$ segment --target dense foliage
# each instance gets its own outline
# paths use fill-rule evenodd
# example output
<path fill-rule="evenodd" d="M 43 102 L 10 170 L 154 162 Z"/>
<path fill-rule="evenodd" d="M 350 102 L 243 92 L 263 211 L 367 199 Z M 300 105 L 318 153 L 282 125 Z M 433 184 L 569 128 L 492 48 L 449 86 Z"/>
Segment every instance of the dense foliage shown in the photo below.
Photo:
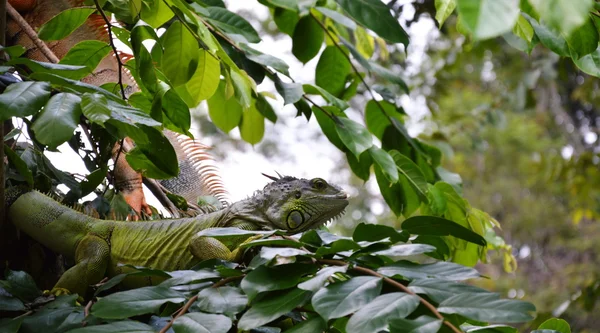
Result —
<path fill-rule="evenodd" d="M 389 7 L 378 0 L 297 1 L 291 0 L 264 0 L 279 31 L 292 37 L 292 54 L 303 64 L 318 56 L 314 84 L 294 82 L 284 61 L 250 47 L 261 40 L 259 35 L 244 18 L 226 9 L 222 1 L 128 0 L 89 1 L 89 6 L 64 11 L 39 30 L 40 38 L 49 42 L 67 37 L 93 13 L 112 14 L 123 24 L 110 26 L 112 34 L 133 52 L 134 58 L 124 64 L 141 89 L 126 100 L 122 81 L 96 87 L 77 81 L 90 74 L 101 60 L 113 51 L 114 45 L 98 41 L 82 41 L 57 64 L 37 62 L 24 57 L 20 45 L 2 48 L 11 57 L 2 68 L 5 74 L 16 69 L 23 82 L 9 82 L 0 99 L 0 121 L 22 118 L 34 147 L 4 146 L 11 167 L 6 172 L 9 185 L 24 183 L 44 191 L 57 192 L 57 185 L 67 185 L 66 201 L 74 202 L 92 192 L 100 196 L 91 203 L 100 213 L 121 208 L 117 195 L 110 201 L 109 162 L 113 143 L 127 136 L 135 140 L 137 148 L 126 156 L 128 162 L 148 177 L 161 179 L 175 176 L 179 172 L 174 150 L 161 133 L 163 128 L 190 135 L 191 111 L 206 99 L 211 121 L 226 134 L 238 126 L 243 140 L 254 145 L 263 139 L 266 119 L 274 123 L 279 119 L 268 98 L 277 98 L 298 108 L 298 116 L 315 117 L 328 140 L 345 154 L 353 174 L 366 181 L 373 171 L 385 202 L 402 222 L 402 231 L 378 225 L 359 225 L 351 238 L 338 237 L 323 231 L 309 231 L 297 239 L 270 237 L 247 244 L 249 248 L 263 246 L 246 266 L 222 262 L 205 262 L 191 271 L 165 272 L 141 268 L 134 274 L 163 276 L 165 281 L 157 286 L 117 292 L 112 290 L 125 276 L 118 276 L 96 287 L 95 295 L 79 305 L 76 296 L 61 296 L 47 304 L 27 273 L 7 270 L 0 300 L 1 311 L 26 315 L 0 322 L 9 332 L 42 330 L 65 331 L 79 327 L 75 332 L 156 331 L 168 327 L 169 315 L 177 314 L 172 329 L 176 332 L 196 331 L 227 332 L 233 326 L 241 330 L 280 331 L 368 332 L 388 329 L 393 332 L 486 331 L 516 332 L 512 327 L 487 323 L 512 323 L 530 320 L 534 306 L 524 301 L 499 299 L 499 295 L 457 281 L 480 277 L 472 266 L 487 259 L 488 250 L 501 251 L 506 271 L 516 269 L 510 246 L 493 232 L 498 222 L 463 198 L 460 177 L 441 167 L 442 153 L 437 141 L 410 137 L 404 124 L 406 115 L 398 103 L 398 96 L 409 91 L 399 75 L 385 66 L 393 55 L 409 46 L 408 36 Z M 538 42 L 560 55 L 572 58 L 577 67 L 595 76 L 598 38 L 592 1 L 556 1 L 563 6 L 554 8 L 545 1 L 435 0 L 437 22 L 443 24 L 457 6 L 459 31 L 477 40 L 503 36 L 512 46 L 529 52 Z M 42 153 L 66 142 L 81 156 L 90 174 L 81 179 L 56 169 Z M 364 107 L 364 119 L 353 120 L 344 112 L 355 103 Z M 568 333 L 564 322 L 550 321 L 539 328 Z M 240 231 L 224 230 L 214 237 L 249 237 Z M 262 81 L 272 81 L 278 94 L 256 88 Z M 18 128 L 5 136 L 6 141 L 18 136 L 23 129 Z M 92 139 L 90 148 L 83 144 L 82 133 Z"/>

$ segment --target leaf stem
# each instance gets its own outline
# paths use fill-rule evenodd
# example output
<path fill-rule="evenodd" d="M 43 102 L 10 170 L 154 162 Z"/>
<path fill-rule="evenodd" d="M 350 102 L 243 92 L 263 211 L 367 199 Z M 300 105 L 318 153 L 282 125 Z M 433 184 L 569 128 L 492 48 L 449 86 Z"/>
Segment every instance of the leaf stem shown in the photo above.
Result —
<path fill-rule="evenodd" d="M 434 305 L 433 305 L 423 298 L 418 295 L 402 284 L 373 270 L 363 267 L 356 265 L 354 265 L 351 269 L 361 273 L 382 278 L 385 282 L 399 289 L 408 294 L 413 295 L 419 298 L 420 302 L 432 312 L 438 319 L 442 320 L 444 324 L 454 332 L 457 333 L 462 333 L 462 331 L 456 327 L 451 323 L 444 318 L 437 310 Z M 344 266 L 349 263 L 339 260 L 329 259 L 319 259 L 318 262 L 324 264 L 334 266 Z"/>

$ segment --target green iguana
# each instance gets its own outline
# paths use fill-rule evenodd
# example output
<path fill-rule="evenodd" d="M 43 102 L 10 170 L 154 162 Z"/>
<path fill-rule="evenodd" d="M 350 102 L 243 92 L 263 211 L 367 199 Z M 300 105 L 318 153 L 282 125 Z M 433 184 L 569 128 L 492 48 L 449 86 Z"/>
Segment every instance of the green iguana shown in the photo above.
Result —
<path fill-rule="evenodd" d="M 236 243 L 226 244 L 215 238 L 196 235 L 202 230 L 219 227 L 235 227 L 247 230 L 265 230 L 282 229 L 291 234 L 318 227 L 341 214 L 348 204 L 347 196 L 341 189 L 318 178 L 308 180 L 286 176 L 281 178 L 269 177 L 274 180 L 252 196 L 214 213 L 188 218 L 160 220 L 144 223 L 129 223 L 121 221 L 100 220 L 83 214 L 65 206 L 45 195 L 35 191 L 20 193 L 12 187 L 7 193 L 8 215 L 13 224 L 37 241 L 54 251 L 74 259 L 76 264 L 62 275 L 50 293 L 58 294 L 72 292 L 83 296 L 89 285 L 97 283 L 106 276 L 113 276 L 122 272 L 121 263 L 170 271 L 188 269 L 204 259 L 218 258 L 231 261 L 239 261 L 244 253 L 238 248 L 243 239 Z M 128 287 L 135 287 L 141 281 L 130 281 Z"/>
<path fill-rule="evenodd" d="M 62 40 L 49 42 L 44 46 L 42 41 L 32 36 L 36 34 L 35 30 L 60 13 L 68 9 L 85 5 L 83 0 L 9 0 L 9 16 L 7 40 L 9 44 L 18 44 L 25 47 L 27 57 L 34 60 L 56 62 L 64 56 L 74 46 L 81 41 L 94 39 L 109 42 L 109 37 L 104 19 L 98 14 L 92 14 L 83 25 Z M 181 196 L 191 203 L 195 204 L 198 197 L 208 195 L 217 197 L 223 205 L 228 205 L 228 196 L 212 157 L 208 152 L 209 147 L 178 133 L 166 130 L 162 133 L 168 138 L 175 150 L 179 164 L 180 173 L 177 178 L 160 182 L 167 190 Z M 119 158 L 120 150 L 125 153 L 135 145 L 128 137 L 122 147 L 117 143 L 112 152 L 115 160 L 114 185 L 117 190 L 123 193 L 125 200 L 137 214 L 141 212 L 153 214 L 145 199 L 142 187 L 142 175 L 130 167 L 125 158 Z M 139 90 L 137 84 L 128 72 L 124 71 L 119 76 L 119 67 L 116 57 L 123 59 L 132 59 L 131 55 L 123 53 L 116 55 L 111 51 L 99 64 L 90 75 L 81 81 L 99 86 L 109 82 L 121 82 L 127 87 L 124 93 L 128 96 Z M 50 54 L 42 51 L 49 50 Z"/>

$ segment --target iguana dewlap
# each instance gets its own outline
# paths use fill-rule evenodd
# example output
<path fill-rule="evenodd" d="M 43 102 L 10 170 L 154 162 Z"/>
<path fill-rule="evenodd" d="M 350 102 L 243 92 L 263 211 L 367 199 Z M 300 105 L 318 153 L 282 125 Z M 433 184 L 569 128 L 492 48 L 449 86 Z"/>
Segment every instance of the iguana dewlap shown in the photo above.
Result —
<path fill-rule="evenodd" d="M 183 197 L 194 204 L 199 196 L 210 195 L 217 197 L 222 203 L 227 204 L 227 192 L 213 162 L 212 156 L 208 152 L 208 147 L 180 134 L 165 130 L 164 134 L 170 141 L 176 151 L 180 169 L 180 174 L 177 178 L 162 183 L 168 190 Z M 115 162 L 115 187 L 122 192 L 125 199 L 136 213 L 144 212 L 150 214 L 151 210 L 145 199 L 142 186 L 142 175 L 130 167 L 123 155 L 124 151 L 119 152 L 120 145 L 117 143 L 113 152 Z M 9 0 L 9 4 L 20 11 L 26 21 L 36 30 L 49 20 L 64 10 L 83 5 L 83 0 Z M 61 58 L 75 45 L 84 40 L 96 39 L 108 42 L 108 35 L 103 18 L 97 14 L 92 14 L 84 24 L 63 40 L 46 43 L 57 57 Z M 39 61 L 49 61 L 24 31 L 20 25 L 13 20 L 9 20 L 7 28 L 8 32 L 7 40 L 11 45 L 18 44 L 26 48 L 26 56 L 31 59 Z M 105 57 L 90 76 L 86 77 L 82 81 L 99 86 L 108 82 L 118 82 L 119 76 L 119 67 L 114 54 Z M 128 73 L 122 73 L 122 81 L 128 88 L 128 95 L 138 90 L 136 83 Z M 135 144 L 129 139 L 130 146 Z M 123 57 L 129 56 L 117 55 Z"/>
<path fill-rule="evenodd" d="M 342 213 L 348 203 L 346 194 L 337 187 L 318 178 L 310 180 L 282 177 L 269 184 L 249 198 L 235 203 L 219 211 L 190 218 L 159 220 L 151 222 L 128 223 L 121 221 L 100 220 L 80 213 L 59 203 L 51 198 L 35 191 L 20 193 L 14 188 L 7 190 L 8 217 L 14 225 L 34 239 L 52 250 L 75 260 L 75 265 L 64 273 L 55 286 L 54 292 L 68 291 L 83 296 L 89 285 L 95 284 L 106 276 L 110 277 L 122 272 L 122 263 L 170 271 L 188 269 L 203 260 L 217 258 L 232 261 L 240 260 L 242 253 L 238 247 L 243 239 L 224 241 L 209 237 L 197 236 L 198 232 L 209 228 L 224 227 L 235 227 L 247 230 L 262 230 L 283 229 L 291 234 L 318 227 Z M 130 281 L 128 287 L 135 287 L 140 281 Z"/>

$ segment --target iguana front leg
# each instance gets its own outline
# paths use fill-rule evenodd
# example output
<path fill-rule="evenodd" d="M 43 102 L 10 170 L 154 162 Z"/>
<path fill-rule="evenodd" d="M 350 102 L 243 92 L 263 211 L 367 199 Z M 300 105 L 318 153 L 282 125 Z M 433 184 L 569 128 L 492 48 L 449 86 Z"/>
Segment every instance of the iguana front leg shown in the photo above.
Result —
<path fill-rule="evenodd" d="M 64 273 L 51 291 L 52 294 L 57 295 L 68 293 L 76 293 L 83 297 L 87 289 L 90 285 L 98 283 L 104 276 L 109 262 L 110 254 L 109 244 L 103 239 L 97 236 L 89 235 L 83 238 L 77 246 L 75 254 L 76 264 Z"/>

